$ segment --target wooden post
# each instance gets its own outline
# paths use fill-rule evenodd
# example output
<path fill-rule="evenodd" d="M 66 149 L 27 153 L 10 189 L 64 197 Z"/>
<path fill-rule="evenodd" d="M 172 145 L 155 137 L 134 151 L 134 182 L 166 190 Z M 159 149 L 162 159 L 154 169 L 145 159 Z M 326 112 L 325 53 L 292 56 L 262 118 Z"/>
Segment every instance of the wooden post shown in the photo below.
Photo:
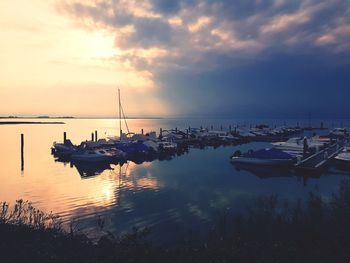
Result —
<path fill-rule="evenodd" d="M 94 133 L 91 133 L 91 141 L 94 141 Z"/>
<path fill-rule="evenodd" d="M 63 142 L 66 143 L 67 137 L 67 135 L 65 131 L 63 134 Z"/>
<path fill-rule="evenodd" d="M 144 134 L 144 130 L 142 128 L 141 130 L 141 134 L 143 135 Z"/>
<path fill-rule="evenodd" d="M 97 130 L 95 130 L 95 141 L 97 142 L 98 139 L 97 134 Z"/>
<path fill-rule="evenodd" d="M 24 134 L 21 134 L 21 171 L 24 171 Z"/>
<path fill-rule="evenodd" d="M 189 125 L 188 131 L 189 129 L 189 133 L 191 131 L 191 127 Z"/>
<path fill-rule="evenodd" d="M 186 132 L 187 134 L 187 138 L 189 138 L 189 130 L 187 128 Z"/>
<path fill-rule="evenodd" d="M 160 128 L 160 136 L 162 136 L 162 132 L 163 132 L 162 128 Z"/>
<path fill-rule="evenodd" d="M 177 126 L 175 129 L 176 134 L 178 131 Z"/>

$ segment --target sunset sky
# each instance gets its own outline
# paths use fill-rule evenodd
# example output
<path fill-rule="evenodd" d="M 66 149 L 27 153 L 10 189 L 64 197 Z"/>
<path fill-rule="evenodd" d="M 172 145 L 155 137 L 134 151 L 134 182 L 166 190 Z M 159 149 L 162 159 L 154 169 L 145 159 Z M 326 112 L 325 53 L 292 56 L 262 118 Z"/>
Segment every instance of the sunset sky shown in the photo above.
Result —
<path fill-rule="evenodd" d="M 311 111 L 315 117 L 350 117 L 350 0 L 228 0 L 224 1 L 202 0 L 148 0 L 144 1 L 132 0 L 0 0 L 0 116 L 13 115 L 91 116 L 108 117 L 115 116 L 117 112 L 117 88 L 121 89 L 126 115 L 133 116 L 282 117 L 304 117 Z"/>

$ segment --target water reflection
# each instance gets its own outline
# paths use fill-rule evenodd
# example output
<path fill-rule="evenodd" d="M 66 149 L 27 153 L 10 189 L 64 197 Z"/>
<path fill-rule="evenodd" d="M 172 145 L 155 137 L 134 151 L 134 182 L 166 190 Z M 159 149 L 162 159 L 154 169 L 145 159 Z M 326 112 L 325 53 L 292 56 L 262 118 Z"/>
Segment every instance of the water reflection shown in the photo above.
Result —
<path fill-rule="evenodd" d="M 235 164 L 234 166 L 237 171 L 239 171 L 244 170 L 249 172 L 262 179 L 270 178 L 283 177 L 291 177 L 295 175 L 290 169 L 279 168 L 273 167 L 260 166 L 256 165 L 240 164 Z"/>
<path fill-rule="evenodd" d="M 106 170 L 112 170 L 111 164 L 102 162 L 98 163 L 76 162 L 71 162 L 71 166 L 73 166 L 75 167 L 82 178 L 85 178 L 98 175 L 105 171 Z"/>
<path fill-rule="evenodd" d="M 249 150 L 270 147 L 265 143 L 259 143 L 236 146 L 200 149 L 191 148 L 188 153 L 176 156 L 169 162 L 165 157 L 154 160 L 136 160 L 121 164 L 85 166 L 62 159 L 53 160 L 50 150 L 53 141 L 60 140 L 64 131 L 75 144 L 86 139 L 90 139 L 91 131 L 97 130 L 100 137 L 117 134 L 117 120 L 67 120 L 64 126 L 1 126 L 0 144 L 3 149 L 0 153 L 1 166 L 0 181 L 0 199 L 12 203 L 19 198 L 32 201 L 35 206 L 47 212 L 52 211 L 61 215 L 66 222 L 76 218 L 83 221 L 87 227 L 96 227 L 96 215 L 102 215 L 110 219 L 109 229 L 117 234 L 129 230 L 134 226 L 154 226 L 159 236 L 173 240 L 177 234 L 184 230 L 184 224 L 189 229 L 206 229 L 205 223 L 217 220 L 218 212 L 229 207 L 237 213 L 245 207 L 246 202 L 257 196 L 277 194 L 283 198 L 293 199 L 302 198 L 311 190 L 317 187 L 324 196 L 328 196 L 337 189 L 339 182 L 349 175 L 331 171 L 327 175 L 319 178 L 308 177 L 306 186 L 301 182 L 304 178 L 280 171 L 242 170 L 237 171 L 230 163 L 229 156 L 238 149 L 244 152 Z M 223 124 L 223 120 L 211 120 L 206 122 L 202 120 L 130 120 L 131 130 L 138 131 L 142 128 L 146 131 L 178 127 Z M 26 135 L 24 176 L 20 176 L 20 133 Z"/>

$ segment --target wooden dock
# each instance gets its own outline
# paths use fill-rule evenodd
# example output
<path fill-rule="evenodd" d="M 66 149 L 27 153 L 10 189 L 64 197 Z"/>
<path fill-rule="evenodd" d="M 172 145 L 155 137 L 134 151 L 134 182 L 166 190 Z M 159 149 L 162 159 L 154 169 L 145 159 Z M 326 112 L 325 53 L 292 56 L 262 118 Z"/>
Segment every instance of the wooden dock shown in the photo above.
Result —
<path fill-rule="evenodd" d="M 344 140 L 333 143 L 332 145 L 331 145 L 320 151 L 315 153 L 307 158 L 303 159 L 295 165 L 295 170 L 300 170 L 306 172 L 315 172 L 322 171 L 322 170 L 329 162 L 331 160 L 337 155 L 344 149 L 345 142 Z"/>

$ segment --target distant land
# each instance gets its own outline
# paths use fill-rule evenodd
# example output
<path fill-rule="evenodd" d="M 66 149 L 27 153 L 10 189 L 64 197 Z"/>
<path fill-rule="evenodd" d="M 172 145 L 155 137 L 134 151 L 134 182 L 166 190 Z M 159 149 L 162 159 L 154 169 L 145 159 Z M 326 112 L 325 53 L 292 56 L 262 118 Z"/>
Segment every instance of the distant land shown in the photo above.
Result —
<path fill-rule="evenodd" d="M 0 119 L 72 119 L 76 117 L 68 116 L 59 116 L 55 117 L 45 116 L 33 116 L 35 117 L 31 116 L 29 117 L 23 116 L 0 116 Z"/>
<path fill-rule="evenodd" d="M 82 117 L 64 116 L 49 116 L 44 115 L 40 116 L 0 116 L 0 119 L 119 119 L 116 117 Z M 138 116 L 134 117 L 128 117 L 125 119 L 163 119 L 163 117 L 141 117 Z"/>
<path fill-rule="evenodd" d="M 38 122 L 32 121 L 0 121 L 0 125 L 10 125 L 27 124 L 66 124 L 63 122 L 40 122 L 36 121 Z"/>

